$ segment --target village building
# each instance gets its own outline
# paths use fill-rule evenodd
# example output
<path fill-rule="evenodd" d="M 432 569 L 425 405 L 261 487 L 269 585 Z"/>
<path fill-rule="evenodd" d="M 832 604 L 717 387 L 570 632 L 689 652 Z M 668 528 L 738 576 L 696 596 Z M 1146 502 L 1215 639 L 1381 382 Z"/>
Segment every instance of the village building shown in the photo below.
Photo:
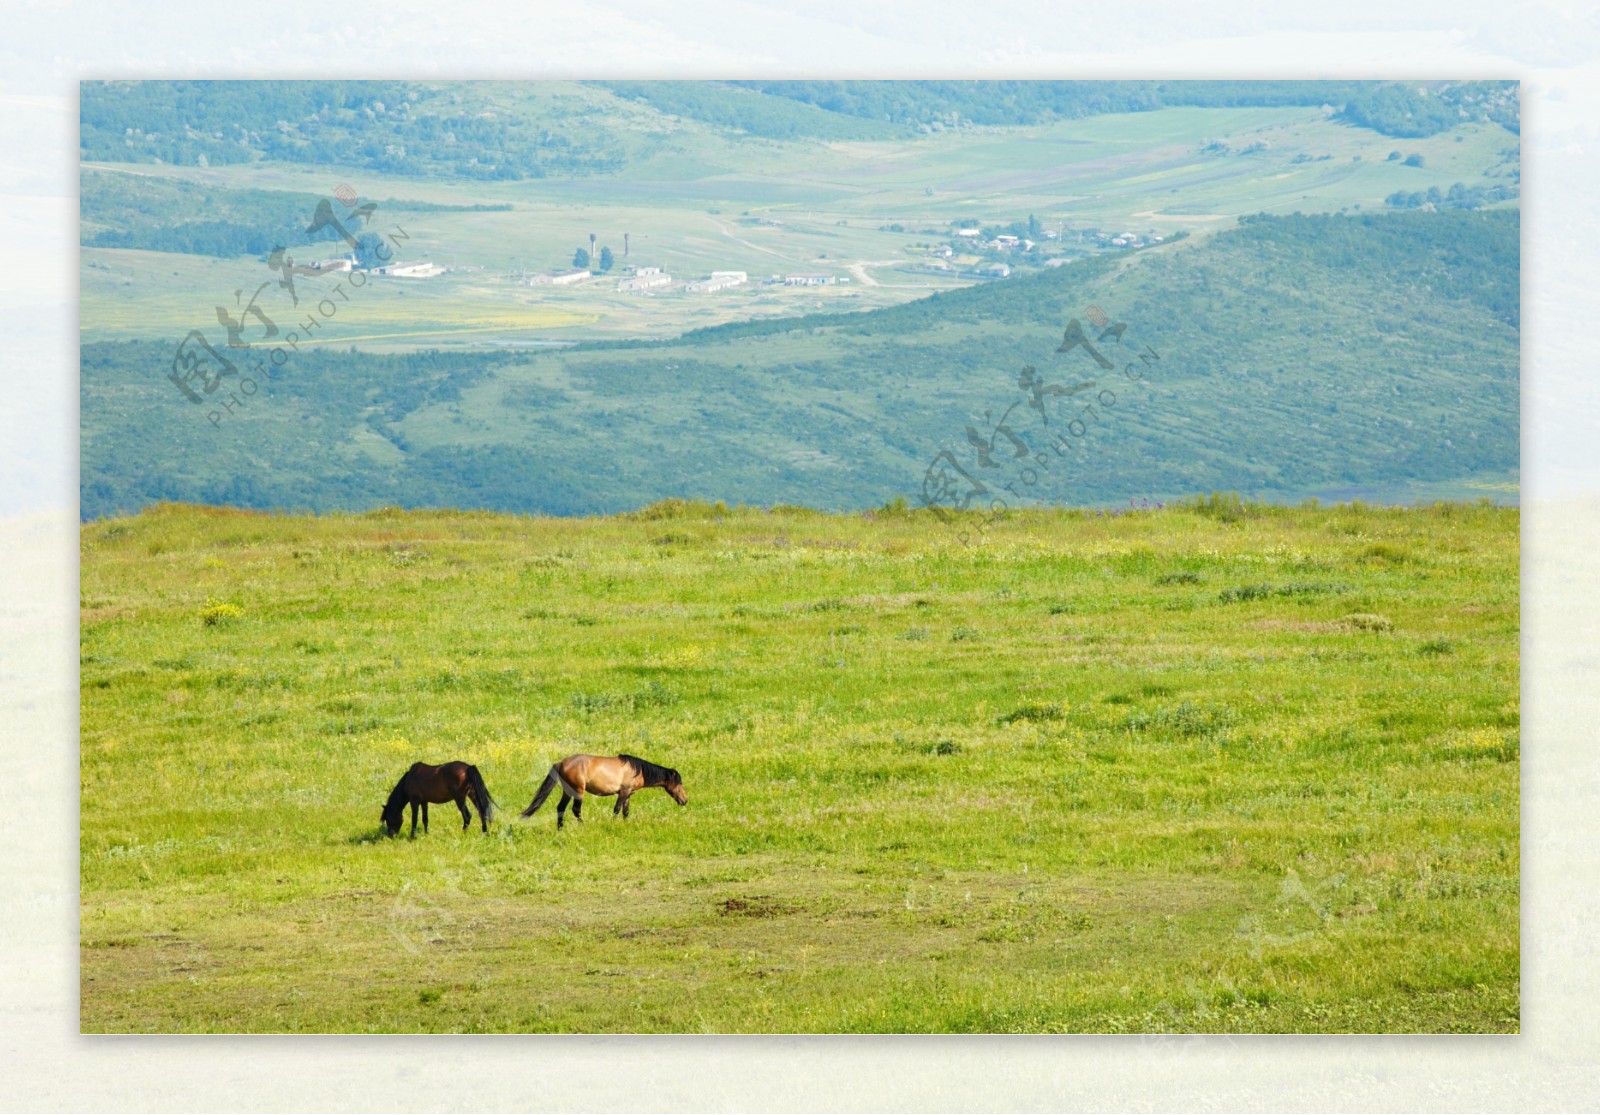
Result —
<path fill-rule="evenodd" d="M 747 273 L 742 271 L 713 271 L 710 278 L 688 282 L 684 289 L 693 292 L 708 292 L 725 289 L 743 284 L 747 281 Z"/>
<path fill-rule="evenodd" d="M 627 292 L 640 292 L 668 286 L 672 280 L 670 275 L 663 272 L 658 266 L 635 267 L 633 275 L 620 281 L 617 290 Z"/>
<path fill-rule="evenodd" d="M 445 273 L 445 269 L 427 261 L 399 262 L 381 266 L 373 269 L 375 274 L 391 277 L 422 278 L 434 277 Z"/>
<path fill-rule="evenodd" d="M 835 276 L 827 274 L 789 274 L 784 276 L 784 284 L 790 286 L 805 286 L 828 285 L 836 282 Z"/>

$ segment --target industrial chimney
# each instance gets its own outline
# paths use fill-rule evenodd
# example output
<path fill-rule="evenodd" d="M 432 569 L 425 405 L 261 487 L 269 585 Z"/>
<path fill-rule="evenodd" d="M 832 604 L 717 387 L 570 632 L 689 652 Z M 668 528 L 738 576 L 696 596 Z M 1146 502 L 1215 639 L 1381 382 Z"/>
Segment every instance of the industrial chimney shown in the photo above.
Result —
<path fill-rule="evenodd" d="M 629 234 L 625 232 L 624 235 L 624 253 L 625 259 L 629 254 Z"/>

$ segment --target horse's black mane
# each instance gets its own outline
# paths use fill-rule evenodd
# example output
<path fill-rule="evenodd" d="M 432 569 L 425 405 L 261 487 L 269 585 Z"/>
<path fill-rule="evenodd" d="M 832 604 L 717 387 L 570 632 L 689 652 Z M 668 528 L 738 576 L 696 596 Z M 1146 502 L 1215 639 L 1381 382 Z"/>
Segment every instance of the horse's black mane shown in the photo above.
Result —
<path fill-rule="evenodd" d="M 402 775 L 400 779 L 396 784 L 385 804 L 382 815 L 387 823 L 392 811 L 396 817 L 403 816 L 406 801 L 406 797 L 403 788 L 406 778 L 409 774 L 409 770 L 406 775 Z"/>
<path fill-rule="evenodd" d="M 627 754 L 619 754 L 618 758 L 633 764 L 639 771 L 648 785 L 665 784 L 674 780 L 675 771 L 647 761 L 635 756 Z"/>

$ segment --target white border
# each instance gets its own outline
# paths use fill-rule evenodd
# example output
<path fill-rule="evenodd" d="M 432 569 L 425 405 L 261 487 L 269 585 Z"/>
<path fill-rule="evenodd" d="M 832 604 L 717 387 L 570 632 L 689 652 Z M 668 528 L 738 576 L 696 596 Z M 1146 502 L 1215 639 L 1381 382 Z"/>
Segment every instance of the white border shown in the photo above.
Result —
<path fill-rule="evenodd" d="M 1594 1110 L 1600 1103 L 1597 841 L 1600 700 L 1600 469 L 1594 449 L 1600 405 L 1588 331 L 1600 278 L 1593 184 L 1600 180 L 1600 26 L 1587 8 L 1481 3 L 1266 5 L 1242 0 L 1193 6 L 1167 0 L 1085 3 L 853 0 L 616 0 L 610 3 L 350 3 L 273 0 L 231 6 L 187 0 L 159 8 L 103 2 L 7 5 L 0 55 L 0 321 L 8 337 L 0 411 L 0 742 L 7 802 L 0 831 L 7 867 L 0 898 L 0 1107 L 18 1110 L 1019 1110 L 1118 1109 L 1351 1110 Z M 1524 79 L 1525 161 L 1523 1036 L 1461 1039 L 755 1038 L 730 1039 L 84 1038 L 77 1036 L 76 351 L 76 88 L 80 77 L 565 77 L 605 76 L 1054 77 L 1514 77 Z"/>

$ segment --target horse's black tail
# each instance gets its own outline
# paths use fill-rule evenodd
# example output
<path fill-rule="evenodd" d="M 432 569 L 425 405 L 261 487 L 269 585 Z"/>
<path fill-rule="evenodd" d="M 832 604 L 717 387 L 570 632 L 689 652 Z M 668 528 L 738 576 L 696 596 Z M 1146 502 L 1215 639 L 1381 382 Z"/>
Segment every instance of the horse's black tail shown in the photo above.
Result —
<path fill-rule="evenodd" d="M 485 824 L 492 819 L 497 808 L 497 804 L 491 796 L 477 767 L 469 765 L 467 769 L 469 783 L 475 796 L 481 817 Z"/>
<path fill-rule="evenodd" d="M 543 804 L 559 783 L 559 778 L 556 767 L 552 766 L 544 781 L 530 804 L 519 816 L 526 818 L 535 813 Z"/>

